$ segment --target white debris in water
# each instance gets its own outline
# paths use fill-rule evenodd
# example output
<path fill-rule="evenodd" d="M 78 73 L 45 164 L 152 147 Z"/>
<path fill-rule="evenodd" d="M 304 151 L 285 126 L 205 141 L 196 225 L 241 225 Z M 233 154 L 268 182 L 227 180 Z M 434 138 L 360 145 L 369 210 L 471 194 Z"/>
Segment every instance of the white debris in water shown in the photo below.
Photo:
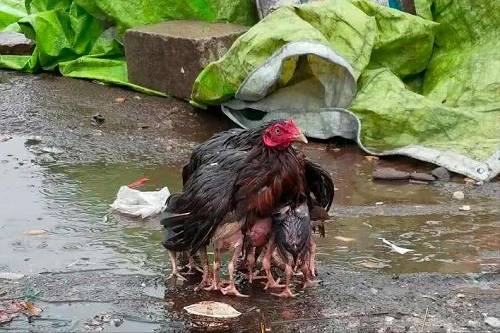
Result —
<path fill-rule="evenodd" d="M 464 193 L 461 191 L 457 191 L 453 193 L 453 197 L 460 200 L 464 199 L 465 197 Z"/>
<path fill-rule="evenodd" d="M 25 275 L 16 273 L 8 272 L 0 272 L 0 279 L 13 280 L 17 280 L 23 277 Z"/>
<path fill-rule="evenodd" d="M 383 242 L 391 247 L 394 251 L 399 253 L 401 254 L 405 254 L 408 252 L 413 252 L 414 250 L 404 248 L 397 246 L 394 244 L 388 241 L 384 238 L 381 238 L 382 242 Z"/>
<path fill-rule="evenodd" d="M 383 202 L 376 202 L 375 205 L 382 205 L 385 203 Z"/>
<path fill-rule="evenodd" d="M 471 209 L 472 208 L 468 205 L 464 205 L 460 207 L 459 210 L 462 211 L 470 211 Z"/>

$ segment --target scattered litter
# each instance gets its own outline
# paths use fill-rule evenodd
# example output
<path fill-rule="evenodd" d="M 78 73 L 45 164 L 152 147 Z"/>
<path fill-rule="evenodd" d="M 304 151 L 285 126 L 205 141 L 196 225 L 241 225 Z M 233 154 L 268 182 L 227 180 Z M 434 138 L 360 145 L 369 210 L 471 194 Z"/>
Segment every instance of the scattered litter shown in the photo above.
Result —
<path fill-rule="evenodd" d="M 458 298 L 463 298 L 466 296 L 464 294 L 460 293 L 455 296 Z"/>
<path fill-rule="evenodd" d="M 214 332 L 228 330 L 232 321 L 233 322 L 242 314 L 226 303 L 207 301 L 203 301 L 184 307 L 184 310 L 190 315 L 193 328 L 199 330 Z"/>
<path fill-rule="evenodd" d="M 142 98 L 141 97 L 136 95 L 137 96 L 132 97 L 137 100 L 141 100 Z"/>
<path fill-rule="evenodd" d="M 76 260 L 76 261 L 66 266 L 69 267 L 70 267 L 78 263 L 80 260 Z"/>
<path fill-rule="evenodd" d="M 63 152 L 63 150 L 53 147 L 43 147 L 41 150 L 46 153 L 53 154 L 62 154 Z"/>
<path fill-rule="evenodd" d="M 379 160 L 379 158 L 375 156 L 365 156 L 365 160 L 366 159 L 370 162 L 372 162 L 378 160 Z"/>
<path fill-rule="evenodd" d="M 368 260 L 365 260 L 359 264 L 367 268 L 374 269 L 380 269 L 388 267 L 390 267 L 389 265 L 381 262 L 376 262 Z"/>
<path fill-rule="evenodd" d="M 170 194 L 168 187 L 165 187 L 159 191 L 142 192 L 138 190 L 132 189 L 127 186 L 122 186 L 118 192 L 117 198 L 111 206 L 112 209 L 121 213 L 134 216 L 140 216 L 143 218 L 158 214 L 166 208 L 166 201 Z"/>
<path fill-rule="evenodd" d="M 121 103 L 125 102 L 127 99 L 123 97 L 119 97 L 115 99 L 116 102 Z"/>
<path fill-rule="evenodd" d="M 94 115 L 93 116 L 92 118 L 95 123 L 99 125 L 103 124 L 105 121 L 105 117 L 103 116 L 99 113 L 98 113 Z"/>
<path fill-rule="evenodd" d="M 24 276 L 23 274 L 8 272 L 0 272 L 0 279 L 12 280 L 16 280 L 20 279 Z"/>
<path fill-rule="evenodd" d="M 334 239 L 345 242 L 352 242 L 357 241 L 353 238 L 346 237 L 340 236 L 335 236 Z"/>
<path fill-rule="evenodd" d="M 41 143 L 42 141 L 42 137 L 40 136 L 32 136 L 28 138 L 27 138 L 25 142 L 25 145 L 36 145 Z"/>
<path fill-rule="evenodd" d="M 382 205 L 385 203 L 383 202 L 376 202 L 375 205 Z"/>
<path fill-rule="evenodd" d="M 142 178 L 126 186 L 133 189 L 141 186 L 145 183 L 149 181 L 151 179 L 146 178 Z"/>
<path fill-rule="evenodd" d="M 6 135 L 0 135 L 0 142 L 4 142 L 8 141 L 12 139 L 12 136 Z"/>
<path fill-rule="evenodd" d="M 464 181 L 467 183 L 472 184 L 476 184 L 476 181 L 470 178 L 466 177 L 465 176 Z"/>
<path fill-rule="evenodd" d="M 470 211 L 471 209 L 472 208 L 468 205 L 464 205 L 460 207 L 459 210 L 462 211 Z"/>
<path fill-rule="evenodd" d="M 429 225 L 438 225 L 442 223 L 442 221 L 436 220 L 431 220 L 424 222 Z"/>
<path fill-rule="evenodd" d="M 437 299 L 431 296 L 426 295 L 422 295 L 423 298 L 431 299 L 432 301 L 437 302 Z"/>
<path fill-rule="evenodd" d="M 373 171 L 372 176 L 374 180 L 406 180 L 410 178 L 410 174 L 407 172 L 400 171 L 392 168 L 380 168 Z"/>
<path fill-rule="evenodd" d="M 104 330 L 103 324 L 111 325 L 117 327 L 121 325 L 123 323 L 123 319 L 109 314 L 101 314 L 93 317 L 94 318 L 89 319 L 84 322 L 84 327 L 86 331 L 100 331 Z"/>
<path fill-rule="evenodd" d="M 334 147 L 333 152 L 339 152 L 342 150 L 339 148 L 335 148 Z"/>
<path fill-rule="evenodd" d="M 42 235 L 48 232 L 45 230 L 31 230 L 24 233 L 27 235 Z"/>
<path fill-rule="evenodd" d="M 500 320 L 498 318 L 494 317 L 486 317 L 485 319 L 485 323 L 490 326 L 496 328 L 500 328 Z"/>
<path fill-rule="evenodd" d="M 13 301 L 9 301 L 5 302 L 0 302 L 0 324 L 4 323 L 9 322 L 20 314 L 22 313 L 29 317 L 34 317 L 40 316 L 42 309 L 37 307 L 30 301 L 23 302 Z"/>
<path fill-rule="evenodd" d="M 368 228 L 373 228 L 372 225 L 371 225 L 368 223 L 367 222 L 363 222 L 363 225 L 370 227 Z"/>
<path fill-rule="evenodd" d="M 453 197 L 457 199 L 461 199 L 460 200 L 465 198 L 465 196 L 463 192 L 461 191 L 456 191 L 453 193 Z"/>
<path fill-rule="evenodd" d="M 414 250 L 404 248 L 397 246 L 394 244 L 388 241 L 384 238 L 381 238 L 382 242 L 388 245 L 396 252 L 401 253 L 399 254 L 404 254 L 408 252 L 413 252 Z"/>

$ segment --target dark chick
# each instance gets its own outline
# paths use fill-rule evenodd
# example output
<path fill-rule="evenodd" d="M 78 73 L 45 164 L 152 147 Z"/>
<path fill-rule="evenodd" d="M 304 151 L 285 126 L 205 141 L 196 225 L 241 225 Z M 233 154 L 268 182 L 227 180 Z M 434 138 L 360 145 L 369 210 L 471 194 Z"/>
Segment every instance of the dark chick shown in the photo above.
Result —
<path fill-rule="evenodd" d="M 290 288 L 290 282 L 293 272 L 300 266 L 304 279 L 304 285 L 310 284 L 311 270 L 310 264 L 313 259 L 312 250 L 312 227 L 306 198 L 296 203 L 289 203 L 280 207 L 273 215 L 273 235 L 269 243 L 263 262 L 263 266 L 265 270 L 268 281 L 266 288 L 270 286 L 281 287 L 285 288 L 282 293 L 276 295 L 282 297 L 292 297 L 294 296 Z M 284 286 L 276 284 L 272 276 L 270 269 L 271 257 L 275 251 L 285 266 L 285 275 L 286 281 Z"/>

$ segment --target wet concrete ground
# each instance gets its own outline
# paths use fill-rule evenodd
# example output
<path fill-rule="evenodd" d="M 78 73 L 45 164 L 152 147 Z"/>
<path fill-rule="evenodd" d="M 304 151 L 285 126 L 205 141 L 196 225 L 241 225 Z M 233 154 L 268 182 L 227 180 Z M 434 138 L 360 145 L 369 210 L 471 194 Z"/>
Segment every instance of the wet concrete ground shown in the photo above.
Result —
<path fill-rule="evenodd" d="M 454 176 L 451 182 L 430 184 L 372 182 L 371 173 L 377 166 L 429 172 L 433 166 L 403 158 L 390 158 L 371 161 L 352 143 L 342 140 L 314 143 L 299 147 L 331 172 L 338 187 L 325 239 L 317 237 L 320 285 L 302 292 L 297 298 L 283 301 L 263 292 L 260 286 L 240 286 L 251 298 L 246 300 L 230 298 L 207 292 L 193 292 L 193 284 L 165 283 L 164 278 L 170 269 L 166 255 L 159 243 L 162 234 L 156 219 L 138 220 L 114 214 L 104 219 L 119 187 L 143 177 L 152 179 L 140 189 L 153 190 L 168 186 L 173 192 L 181 188 L 180 169 L 194 147 L 214 133 L 231 127 L 230 122 L 216 112 L 198 111 L 179 101 L 144 95 L 119 88 L 45 74 L 35 76 L 0 70 L 0 135 L 12 135 L 12 139 L 0 144 L 0 271 L 24 274 L 22 279 L 0 279 L 0 298 L 4 300 L 21 298 L 32 292 L 40 292 L 35 303 L 45 311 L 30 324 L 21 316 L 0 330 L 29 331 L 102 330 L 112 332 L 153 331 L 184 332 L 188 330 L 182 307 L 200 300 L 217 300 L 229 303 L 244 314 L 234 332 L 261 332 L 261 323 L 272 332 L 324 332 L 341 331 L 380 332 L 482 332 L 495 330 L 483 322 L 486 316 L 500 317 L 500 225 L 498 181 L 479 186 L 466 183 L 462 176 Z M 403 255 L 394 252 L 381 242 L 381 237 L 413 251 Z M 453 199 L 453 191 L 464 191 L 465 200 Z M 45 229 L 44 235 L 28 236 L 26 231 Z M 106 119 L 99 125 L 91 118 L 98 113 Z M 462 205 L 471 205 L 471 211 L 459 211 Z M 94 317 L 102 314 L 110 315 L 106 321 Z"/>

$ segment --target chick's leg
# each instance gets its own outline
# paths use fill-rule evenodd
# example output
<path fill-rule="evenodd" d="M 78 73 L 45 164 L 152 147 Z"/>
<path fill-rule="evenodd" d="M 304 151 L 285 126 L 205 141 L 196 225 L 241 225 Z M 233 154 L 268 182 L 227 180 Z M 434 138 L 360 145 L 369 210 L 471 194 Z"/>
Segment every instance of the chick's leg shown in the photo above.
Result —
<path fill-rule="evenodd" d="M 310 241 L 309 254 L 309 267 L 310 273 L 312 277 L 316 277 L 315 259 L 316 253 L 316 245 L 312 237 L 311 237 Z"/>
<path fill-rule="evenodd" d="M 274 295 L 280 297 L 293 297 L 297 296 L 291 292 L 290 285 L 291 279 L 293 272 L 292 266 L 287 261 L 285 268 L 285 275 L 286 279 L 285 288 L 282 293 L 278 294 L 272 293 Z"/>
<path fill-rule="evenodd" d="M 188 269 L 188 271 L 184 274 L 189 275 L 193 275 L 197 273 L 198 272 L 203 272 L 202 268 L 201 268 L 197 265 L 195 260 L 193 256 L 189 256 L 188 260 L 188 264 L 186 266 Z"/>
<path fill-rule="evenodd" d="M 171 262 L 172 268 L 172 270 L 171 274 L 167 277 L 167 279 L 178 278 L 181 280 L 186 281 L 186 278 L 185 278 L 180 274 L 177 263 L 177 259 L 176 252 L 168 250 L 168 254 Z"/>
<path fill-rule="evenodd" d="M 220 251 L 216 245 L 214 248 L 213 274 L 213 278 L 210 286 L 204 289 L 208 291 L 215 290 L 219 290 L 220 286 L 219 274 L 220 264 Z"/>
<path fill-rule="evenodd" d="M 221 290 L 221 292 L 225 295 L 229 295 L 241 297 L 249 297 L 248 295 L 244 295 L 242 294 L 236 289 L 234 277 L 235 265 L 242 248 L 242 244 L 241 243 L 236 246 L 236 247 L 233 252 L 232 258 L 230 260 L 228 264 L 228 271 L 230 280 L 229 281 L 229 285 Z"/>
<path fill-rule="evenodd" d="M 268 245 L 266 252 L 262 261 L 262 266 L 265 271 L 267 279 L 267 283 L 265 285 L 264 289 L 266 290 L 270 288 L 279 288 L 284 287 L 284 285 L 280 285 L 279 282 L 279 278 L 276 282 L 273 277 L 271 271 L 271 258 L 273 253 L 276 248 L 276 244 L 274 242 L 274 237 L 271 237 L 269 242 Z"/>
<path fill-rule="evenodd" d="M 201 283 L 198 285 L 197 289 L 203 289 L 211 284 L 210 274 L 209 267 L 207 251 L 206 246 L 202 246 L 200 249 L 201 260 L 202 262 L 203 275 Z"/>

